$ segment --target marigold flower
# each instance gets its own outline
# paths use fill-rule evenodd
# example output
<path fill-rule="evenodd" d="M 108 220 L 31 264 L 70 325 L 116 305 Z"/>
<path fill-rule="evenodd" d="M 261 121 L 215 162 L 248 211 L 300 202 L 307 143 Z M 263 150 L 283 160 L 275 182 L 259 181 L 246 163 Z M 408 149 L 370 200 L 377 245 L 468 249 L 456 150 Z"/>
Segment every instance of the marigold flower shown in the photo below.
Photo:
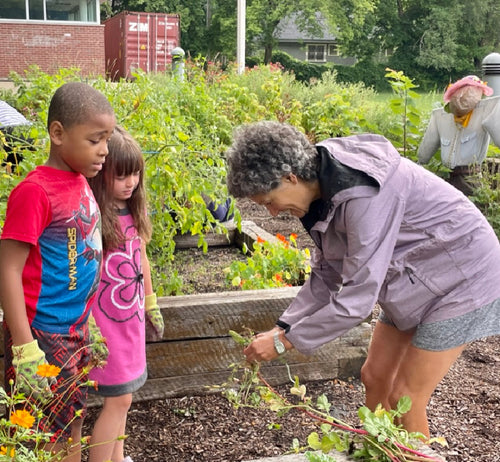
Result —
<path fill-rule="evenodd" d="M 44 377 L 56 377 L 60 372 L 61 370 L 62 369 L 54 365 L 45 363 L 38 366 L 37 371 L 37 375 Z"/>
<path fill-rule="evenodd" d="M 8 456 L 9 457 L 13 458 L 15 454 L 15 450 L 14 448 L 10 448 L 10 449 L 5 446 L 0 446 L 0 455 Z"/>
<path fill-rule="evenodd" d="M 266 242 L 264 239 L 259 236 L 257 236 L 257 243 L 263 244 L 262 243 Z"/>
<path fill-rule="evenodd" d="M 295 241 L 296 241 L 296 240 L 298 236 L 296 233 L 291 233 L 290 236 L 290 240 Z"/>
<path fill-rule="evenodd" d="M 11 423 L 28 429 L 32 427 L 34 423 L 35 419 L 28 411 L 24 410 L 17 410 L 11 414 L 10 419 Z"/>
<path fill-rule="evenodd" d="M 283 280 L 282 275 L 280 273 L 276 273 L 274 277 L 277 282 L 282 282 Z"/>

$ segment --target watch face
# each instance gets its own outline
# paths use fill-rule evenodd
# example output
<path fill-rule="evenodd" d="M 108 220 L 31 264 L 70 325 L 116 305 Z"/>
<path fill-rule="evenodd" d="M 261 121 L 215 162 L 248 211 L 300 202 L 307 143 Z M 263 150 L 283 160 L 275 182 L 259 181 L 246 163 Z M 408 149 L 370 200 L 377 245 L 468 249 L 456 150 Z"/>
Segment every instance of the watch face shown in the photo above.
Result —
<path fill-rule="evenodd" d="M 276 332 L 273 337 L 274 339 L 274 345 L 277 353 L 279 354 L 283 354 L 286 350 L 286 349 L 283 343 L 280 341 L 278 332 Z"/>

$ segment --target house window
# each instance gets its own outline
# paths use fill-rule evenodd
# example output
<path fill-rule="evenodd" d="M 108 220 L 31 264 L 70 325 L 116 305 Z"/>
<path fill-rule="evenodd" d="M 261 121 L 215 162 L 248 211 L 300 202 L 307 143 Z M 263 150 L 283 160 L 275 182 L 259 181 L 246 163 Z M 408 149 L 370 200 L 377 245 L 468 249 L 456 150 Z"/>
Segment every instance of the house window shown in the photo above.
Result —
<path fill-rule="evenodd" d="M 308 44 L 307 46 L 306 57 L 307 61 L 314 62 L 325 62 L 326 60 L 326 47 L 324 44 L 318 45 L 314 44 Z"/>
<path fill-rule="evenodd" d="M 328 55 L 331 56 L 339 56 L 339 52 L 338 45 L 334 43 L 328 45 Z"/>
<path fill-rule="evenodd" d="M 67 21 L 91 23 L 97 23 L 99 20 L 98 13 L 99 9 L 99 0 L 1 0 L 0 9 L 0 19 L 36 20 L 55 21 Z"/>

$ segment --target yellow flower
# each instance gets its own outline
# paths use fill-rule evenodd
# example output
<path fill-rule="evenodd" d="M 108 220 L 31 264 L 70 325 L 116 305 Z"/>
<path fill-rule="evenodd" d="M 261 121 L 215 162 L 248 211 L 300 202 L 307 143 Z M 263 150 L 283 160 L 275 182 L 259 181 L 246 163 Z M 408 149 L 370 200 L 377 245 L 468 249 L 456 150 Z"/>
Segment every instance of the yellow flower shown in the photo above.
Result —
<path fill-rule="evenodd" d="M 38 366 L 37 370 L 37 374 L 40 376 L 45 377 L 55 377 L 60 373 L 61 369 L 61 368 L 57 367 L 57 366 L 45 363 Z"/>
<path fill-rule="evenodd" d="M 10 448 L 10 450 L 5 446 L 0 446 L 0 455 L 4 455 L 13 458 L 15 454 L 15 450 L 14 448 Z"/>
<path fill-rule="evenodd" d="M 28 411 L 24 410 L 16 410 L 15 412 L 11 414 L 10 419 L 11 423 L 28 429 L 32 427 L 35 420 L 35 419 Z"/>

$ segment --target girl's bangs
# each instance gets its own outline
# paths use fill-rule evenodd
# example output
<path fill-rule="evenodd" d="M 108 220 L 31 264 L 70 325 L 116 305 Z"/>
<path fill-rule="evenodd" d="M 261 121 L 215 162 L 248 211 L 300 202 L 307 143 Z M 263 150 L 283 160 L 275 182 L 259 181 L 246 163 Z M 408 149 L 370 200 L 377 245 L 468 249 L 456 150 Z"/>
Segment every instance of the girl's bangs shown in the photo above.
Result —
<path fill-rule="evenodd" d="M 142 171 L 144 166 L 144 161 L 141 152 L 137 153 L 133 151 L 124 151 L 120 153 L 119 159 L 115 159 L 115 175 L 120 176 L 125 176 L 130 175 L 134 173 Z"/>

